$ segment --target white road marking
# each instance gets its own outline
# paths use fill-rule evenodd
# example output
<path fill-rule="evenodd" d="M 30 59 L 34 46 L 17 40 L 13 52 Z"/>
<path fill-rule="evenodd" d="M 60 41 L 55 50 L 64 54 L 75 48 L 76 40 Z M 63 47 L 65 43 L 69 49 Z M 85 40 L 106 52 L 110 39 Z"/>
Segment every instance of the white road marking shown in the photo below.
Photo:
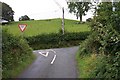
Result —
<path fill-rule="evenodd" d="M 34 51 L 32 52 L 37 52 L 41 55 L 45 57 L 48 57 L 49 52 L 51 52 L 55 53 L 57 52 L 52 49 L 47 49 L 49 50 L 39 50 L 39 53 L 38 51 Z M 57 56 L 58 55 L 54 55 L 53 60 L 52 58 L 51 64 L 53 64 L 54 63 Z"/>
<path fill-rule="evenodd" d="M 40 52 L 38 53 L 45 57 L 47 57 L 49 53 L 50 52 L 46 52 L 47 53 L 45 54 L 42 53 L 46 53 L 44 52 Z"/>
<path fill-rule="evenodd" d="M 54 55 L 53 60 L 52 59 L 51 64 L 53 64 L 56 58 L 56 55 Z"/>
<path fill-rule="evenodd" d="M 55 53 L 57 53 L 53 50 L 51 49 L 47 51 L 51 51 Z"/>
<path fill-rule="evenodd" d="M 37 51 L 32 51 L 35 52 Z"/>

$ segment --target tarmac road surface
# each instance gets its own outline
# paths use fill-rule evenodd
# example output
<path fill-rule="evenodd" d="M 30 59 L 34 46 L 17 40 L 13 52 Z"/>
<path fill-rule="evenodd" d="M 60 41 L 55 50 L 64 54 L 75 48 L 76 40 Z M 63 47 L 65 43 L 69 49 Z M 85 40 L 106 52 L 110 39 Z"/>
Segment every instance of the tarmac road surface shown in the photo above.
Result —
<path fill-rule="evenodd" d="M 70 47 L 68 48 L 60 48 L 52 49 L 40 50 L 36 50 L 32 52 L 36 55 L 37 55 L 37 59 L 24 71 L 21 75 L 20 74 L 18 78 L 77 78 L 77 73 L 75 57 L 76 52 L 78 49 L 78 47 Z"/>

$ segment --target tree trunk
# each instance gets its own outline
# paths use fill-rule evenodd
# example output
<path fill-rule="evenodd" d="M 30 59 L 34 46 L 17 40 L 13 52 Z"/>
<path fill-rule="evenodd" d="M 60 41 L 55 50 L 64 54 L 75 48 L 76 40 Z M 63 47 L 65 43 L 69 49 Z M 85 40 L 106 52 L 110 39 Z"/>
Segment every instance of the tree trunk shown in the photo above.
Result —
<path fill-rule="evenodd" d="M 80 12 L 80 24 L 82 21 L 82 14 Z"/>

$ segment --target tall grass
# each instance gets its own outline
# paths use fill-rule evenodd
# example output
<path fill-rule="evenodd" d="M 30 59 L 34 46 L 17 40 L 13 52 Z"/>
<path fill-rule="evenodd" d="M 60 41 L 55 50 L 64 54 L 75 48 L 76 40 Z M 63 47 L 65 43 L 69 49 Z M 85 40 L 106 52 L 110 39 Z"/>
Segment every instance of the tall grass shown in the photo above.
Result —
<path fill-rule="evenodd" d="M 95 54 L 89 54 L 82 56 L 84 55 L 79 55 L 79 51 L 76 56 L 77 63 L 78 73 L 79 73 L 78 78 L 95 78 L 95 75 L 91 75 L 96 68 L 98 64 L 99 66 L 100 64 L 100 63 L 104 57 L 104 55 L 99 55 L 99 56 Z"/>

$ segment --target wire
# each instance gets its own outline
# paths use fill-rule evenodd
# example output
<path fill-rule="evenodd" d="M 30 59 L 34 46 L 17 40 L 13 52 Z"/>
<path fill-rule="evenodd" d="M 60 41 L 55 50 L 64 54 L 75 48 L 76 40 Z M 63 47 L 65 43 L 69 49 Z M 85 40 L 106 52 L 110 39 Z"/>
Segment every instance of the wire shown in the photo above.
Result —
<path fill-rule="evenodd" d="M 61 10 L 62 6 L 55 0 L 53 0 Z M 66 10 L 69 14 L 69 12 L 68 8 L 64 8 L 64 10 Z M 69 2 L 67 0 L 64 1 Z"/>
<path fill-rule="evenodd" d="M 61 9 L 56 9 L 58 10 L 50 11 L 42 12 L 29 14 L 30 15 L 39 15 L 40 14 L 53 12 L 55 13 L 59 11 Z"/>
<path fill-rule="evenodd" d="M 62 8 L 60 4 L 55 0 L 53 0 L 57 5 L 60 9 Z"/>

